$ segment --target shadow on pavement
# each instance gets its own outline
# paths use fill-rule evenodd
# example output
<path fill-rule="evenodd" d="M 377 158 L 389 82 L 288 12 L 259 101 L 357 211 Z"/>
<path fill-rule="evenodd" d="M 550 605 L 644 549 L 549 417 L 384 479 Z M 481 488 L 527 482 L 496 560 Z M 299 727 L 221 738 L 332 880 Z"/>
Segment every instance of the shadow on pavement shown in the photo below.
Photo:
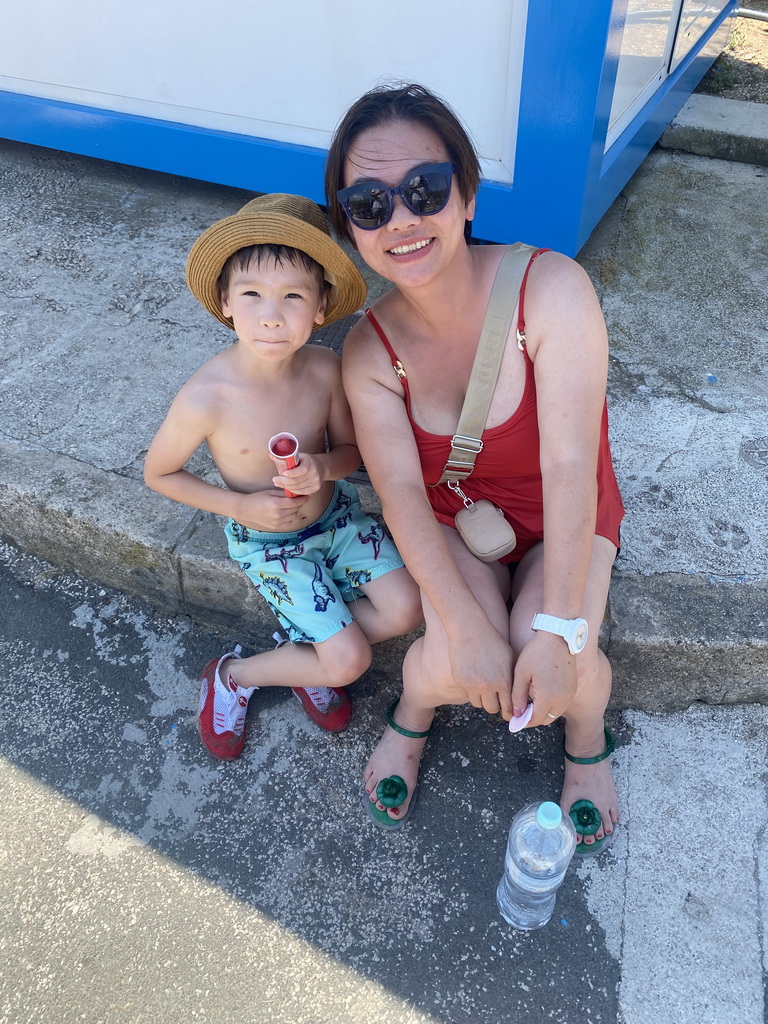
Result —
<path fill-rule="evenodd" d="M 607 955 L 601 932 L 587 910 L 579 878 L 572 869 L 566 877 L 552 922 L 539 933 L 514 932 L 498 916 L 494 899 L 509 821 L 524 802 L 557 796 L 561 773 L 559 726 L 512 738 L 500 722 L 472 709 L 444 709 L 426 751 L 418 814 L 399 834 L 380 834 L 363 815 L 359 778 L 397 683 L 370 672 L 354 689 L 355 716 L 347 733 L 324 735 L 304 716 L 296 700 L 276 691 L 258 693 L 252 698 L 246 752 L 238 762 L 217 764 L 203 751 L 194 726 L 198 674 L 203 662 L 237 638 L 196 629 L 188 621 L 159 618 L 146 606 L 6 549 L 3 586 L 8 635 L 17 637 L 5 662 L 19 664 L 19 674 L 5 672 L 1 752 L 6 759 L 85 809 L 207 880 L 437 1021 L 505 1024 L 532 1012 L 541 1021 L 615 1021 L 619 965 Z"/>

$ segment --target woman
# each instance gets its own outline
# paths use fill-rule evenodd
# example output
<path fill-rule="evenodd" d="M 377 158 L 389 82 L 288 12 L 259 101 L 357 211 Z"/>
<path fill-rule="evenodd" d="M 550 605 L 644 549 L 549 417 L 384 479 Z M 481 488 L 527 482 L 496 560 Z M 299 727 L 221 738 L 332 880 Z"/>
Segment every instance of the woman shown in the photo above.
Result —
<path fill-rule="evenodd" d="M 438 482 L 456 429 L 502 247 L 468 245 L 479 179 L 478 159 L 461 124 L 443 102 L 420 85 L 375 89 L 355 103 L 339 125 L 330 150 L 325 181 L 329 211 L 336 230 L 354 244 L 366 262 L 394 286 L 351 331 L 344 350 L 344 376 L 360 448 L 392 534 L 422 593 L 426 633 L 410 647 L 403 664 L 403 695 L 388 713 L 386 730 L 365 771 L 370 814 L 384 827 L 401 825 L 412 809 L 422 749 L 437 705 L 468 703 L 508 719 L 521 717 L 533 701 L 532 728 L 564 717 L 566 760 L 561 804 L 566 813 L 582 800 L 594 805 L 592 826 L 583 823 L 582 854 L 601 848 L 618 820 L 617 798 L 607 758 L 613 746 L 602 722 L 612 683 L 609 664 L 597 645 L 623 509 L 610 460 L 605 407 L 607 339 L 599 304 L 585 272 L 569 258 L 544 250 L 530 262 L 520 304 L 509 335 L 475 470 L 461 487 L 472 500 L 486 496 L 502 507 L 518 538 L 517 547 L 499 562 L 483 563 L 470 553 L 452 523 L 462 499 Z M 581 618 L 589 625 L 585 648 L 573 655 L 574 639 Z M 566 622 L 539 621 L 534 631 L 532 621 L 539 612 Z M 403 782 L 399 796 L 389 797 L 393 777 Z"/>

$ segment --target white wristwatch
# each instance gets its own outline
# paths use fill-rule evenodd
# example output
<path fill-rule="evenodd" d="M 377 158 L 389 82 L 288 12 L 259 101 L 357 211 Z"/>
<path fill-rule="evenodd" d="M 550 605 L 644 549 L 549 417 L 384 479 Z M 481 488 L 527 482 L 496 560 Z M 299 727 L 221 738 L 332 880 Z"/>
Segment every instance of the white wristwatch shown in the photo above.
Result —
<path fill-rule="evenodd" d="M 588 636 L 588 625 L 586 620 L 582 618 L 569 620 L 546 614 L 539 613 L 533 617 L 531 629 L 536 630 L 543 630 L 563 637 L 567 643 L 570 653 L 575 655 L 582 651 L 586 644 Z"/>

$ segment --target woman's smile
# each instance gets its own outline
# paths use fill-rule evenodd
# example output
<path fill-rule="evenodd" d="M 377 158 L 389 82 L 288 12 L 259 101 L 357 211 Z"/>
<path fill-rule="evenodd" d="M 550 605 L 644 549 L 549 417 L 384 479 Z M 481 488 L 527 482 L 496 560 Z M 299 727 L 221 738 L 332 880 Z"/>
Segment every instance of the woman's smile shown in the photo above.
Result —
<path fill-rule="evenodd" d="M 408 256 L 416 253 L 431 245 L 434 240 L 433 236 L 428 238 L 422 239 L 417 241 L 405 243 L 401 243 L 394 247 L 388 250 L 391 255 L 398 256 Z"/>

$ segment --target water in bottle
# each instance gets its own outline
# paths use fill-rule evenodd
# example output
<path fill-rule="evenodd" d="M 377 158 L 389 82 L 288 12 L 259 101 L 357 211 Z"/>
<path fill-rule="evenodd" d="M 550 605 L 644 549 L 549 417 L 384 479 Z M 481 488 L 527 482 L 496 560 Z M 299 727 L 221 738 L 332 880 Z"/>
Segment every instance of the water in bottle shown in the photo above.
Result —
<path fill-rule="evenodd" d="M 555 907 L 556 891 L 562 882 L 576 846 L 577 838 L 573 824 L 568 816 L 564 816 L 559 806 L 551 801 L 526 806 L 515 817 L 510 828 L 505 860 L 505 870 L 497 889 L 497 903 L 500 913 L 508 923 L 519 929 L 532 930 L 546 925 Z"/>

